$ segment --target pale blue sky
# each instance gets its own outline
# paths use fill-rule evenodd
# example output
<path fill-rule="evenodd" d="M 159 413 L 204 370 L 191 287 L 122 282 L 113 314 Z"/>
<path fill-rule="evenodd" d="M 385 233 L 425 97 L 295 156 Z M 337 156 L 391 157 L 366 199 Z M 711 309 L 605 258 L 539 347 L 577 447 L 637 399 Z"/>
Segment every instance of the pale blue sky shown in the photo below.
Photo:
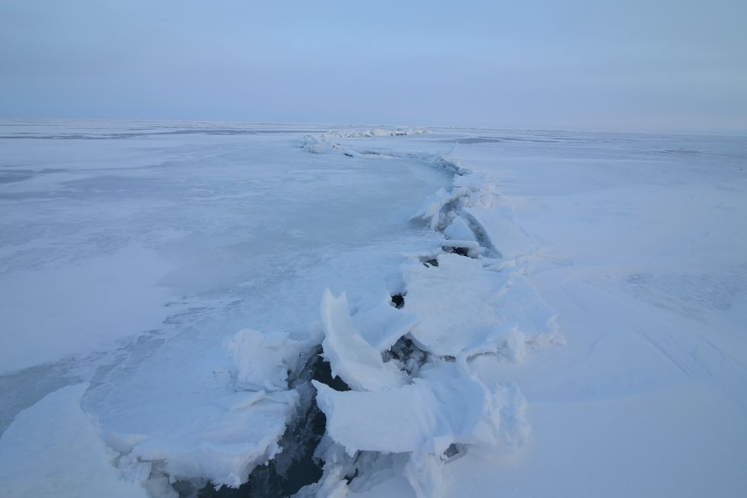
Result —
<path fill-rule="evenodd" d="M 0 0 L 0 117 L 114 118 L 373 123 L 541 128 L 719 131 L 747 129 L 747 0 L 556 1 L 412 2 L 377 1 L 359 2 L 132 0 Z"/>

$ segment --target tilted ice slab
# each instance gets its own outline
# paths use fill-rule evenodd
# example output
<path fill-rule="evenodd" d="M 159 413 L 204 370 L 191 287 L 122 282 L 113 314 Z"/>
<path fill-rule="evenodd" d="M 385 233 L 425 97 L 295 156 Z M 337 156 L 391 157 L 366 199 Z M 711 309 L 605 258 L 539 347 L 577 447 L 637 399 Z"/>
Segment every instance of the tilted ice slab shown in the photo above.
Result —
<path fill-rule="evenodd" d="M 390 296 L 385 295 L 382 300 L 372 307 L 357 311 L 351 318 L 354 328 L 359 331 L 365 340 L 380 352 L 388 351 L 402 336 L 407 334 L 418 322 L 417 315 L 395 308 L 391 303 Z"/>
<path fill-rule="evenodd" d="M 245 482 L 255 467 L 266 463 L 282 450 L 279 444 L 289 422 L 298 414 L 299 394 L 287 386 L 288 372 L 296 369 L 302 346 L 285 335 L 264 335 L 254 330 L 242 330 L 223 344 L 223 352 L 217 346 L 202 351 L 209 369 L 200 369 L 162 378 L 136 375 L 123 393 L 96 390 L 95 397 L 103 397 L 109 410 L 103 411 L 94 404 L 93 409 L 100 414 L 106 443 L 121 454 L 120 468 L 135 480 L 142 480 L 153 469 L 174 479 L 206 479 L 217 485 L 238 486 Z M 164 382 L 172 390 L 170 397 L 154 395 L 164 390 Z"/>
<path fill-rule="evenodd" d="M 431 230 L 443 230 L 452 219 L 447 218 L 451 212 L 458 211 L 463 202 L 474 192 L 465 186 L 452 188 L 449 192 L 443 188 L 440 189 L 428 199 L 418 211 L 411 219 L 425 221 Z"/>
<path fill-rule="evenodd" d="M 412 218 L 426 223 L 430 228 L 444 235 L 444 248 L 459 247 L 470 259 L 454 254 L 438 255 L 438 265 L 412 263 L 404 268 L 404 278 L 407 291 L 407 309 L 421 319 L 409 334 L 419 346 L 439 356 L 466 356 L 489 352 L 498 353 L 514 361 L 520 361 L 527 349 L 536 348 L 552 343 L 563 343 L 563 339 L 556 331 L 555 312 L 546 304 L 517 267 L 516 258 L 534 251 L 533 239 L 514 221 L 510 203 L 500 195 L 494 185 L 477 174 L 464 174 L 455 179 L 455 187 L 449 191 L 440 188 Z M 501 259 L 473 259 L 483 254 Z"/>
<path fill-rule="evenodd" d="M 520 272 L 510 268 L 496 269 L 485 267 L 484 260 L 474 259 L 454 254 L 442 254 L 437 257 L 438 266 L 425 266 L 417 261 L 407 265 L 404 270 L 404 278 L 407 291 L 407 309 L 421 319 L 409 334 L 419 346 L 439 356 L 457 356 L 499 351 L 506 341 L 506 334 L 517 330 L 530 338 L 542 334 L 555 335 L 554 310 L 545 304 L 539 295 Z"/>
<path fill-rule="evenodd" d="M 496 249 L 500 256 L 507 259 L 529 254 L 535 250 L 536 244 L 523 228 L 515 222 L 512 210 L 506 206 L 488 206 L 478 205 L 465 206 L 462 210 L 462 215 L 468 218 L 482 235 L 486 244 Z"/>
<path fill-rule="evenodd" d="M 535 250 L 536 245 L 529 234 L 515 221 L 511 204 L 504 196 L 500 195 L 492 182 L 480 183 L 483 179 L 482 175 L 470 174 L 458 178 L 457 185 L 450 190 L 441 189 L 428 199 L 412 219 L 425 222 L 431 229 L 442 232 L 448 241 L 465 241 L 461 246 L 472 249 L 476 241 L 488 252 L 493 251 L 495 255 L 507 259 L 529 254 Z M 446 245 L 456 245 L 451 242 Z"/>
<path fill-rule="evenodd" d="M 347 300 L 344 294 L 338 297 L 334 297 L 329 290 L 325 290 L 322 302 L 321 312 L 325 330 L 325 337 L 322 344 L 324 352 L 324 356 L 330 364 L 332 374 L 339 377 L 354 390 L 376 390 L 399 386 L 407 382 L 407 376 L 392 362 L 384 362 L 380 351 L 369 343 L 354 327 L 350 317 Z"/>
<path fill-rule="evenodd" d="M 125 481 L 113 464 L 116 454 L 107 448 L 101 439 L 97 428 L 81 408 L 80 400 L 88 384 L 80 384 L 65 387 L 48 395 L 31 407 L 19 413 L 0 439 L 0 495 L 11 497 L 62 497 L 99 496 L 131 498 L 148 496 L 141 484 Z"/>
<path fill-rule="evenodd" d="M 357 451 L 375 451 L 389 453 L 412 453 L 416 455 L 442 455 L 452 443 L 494 448 L 502 446 L 508 448 L 520 444 L 529 429 L 524 418 L 525 401 L 516 386 L 500 387 L 492 392 L 473 375 L 463 372 L 454 364 L 445 363 L 421 370 L 421 377 L 415 378 L 411 384 L 376 392 L 336 391 L 324 384 L 314 381 L 317 392 L 317 403 L 327 418 L 327 433 L 351 455 Z"/>
<path fill-rule="evenodd" d="M 477 241 L 474 233 L 463 217 L 456 215 L 449 225 L 444 230 L 444 235 L 447 239 L 455 241 L 463 241 L 471 243 L 476 243 Z"/>

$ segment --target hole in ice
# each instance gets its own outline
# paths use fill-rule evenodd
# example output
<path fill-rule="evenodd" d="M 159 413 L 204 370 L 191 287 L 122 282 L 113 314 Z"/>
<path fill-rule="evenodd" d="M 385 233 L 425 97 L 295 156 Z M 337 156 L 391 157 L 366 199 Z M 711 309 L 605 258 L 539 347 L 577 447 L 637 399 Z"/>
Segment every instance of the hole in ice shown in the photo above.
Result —
<path fill-rule="evenodd" d="M 461 256 L 470 257 L 469 253 L 469 249 L 464 247 L 450 247 L 444 246 L 442 249 L 446 252 L 456 254 Z"/>
<path fill-rule="evenodd" d="M 394 307 L 398 309 L 399 309 L 403 308 L 405 303 L 404 298 L 404 294 L 398 293 L 400 294 L 393 294 L 391 297 L 391 302 Z"/>
<path fill-rule="evenodd" d="M 322 382 L 339 391 L 346 391 L 350 388 L 340 379 L 332 376 L 330 366 L 320 355 L 322 349 L 318 348 L 309 358 L 306 364 L 300 372 L 296 372 L 290 380 L 291 387 L 297 389 L 302 399 L 297 418 L 289 425 L 279 443 L 283 451 L 265 465 L 256 467 L 249 476 L 248 481 L 237 489 L 223 487 L 217 490 L 209 483 L 198 492 L 198 498 L 224 498 L 266 496 L 289 496 L 295 494 L 304 486 L 315 483 L 322 477 L 324 462 L 315 458 L 314 453 L 326 429 L 326 417 L 318 407 L 315 400 L 316 390 L 309 384 L 312 379 Z"/>
<path fill-rule="evenodd" d="M 189 481 L 177 481 L 172 484 L 173 489 L 178 493 L 179 497 L 189 497 L 198 496 L 195 494 L 199 492 L 199 490 L 195 485 L 195 484 Z"/>
<path fill-rule="evenodd" d="M 449 459 L 459 454 L 459 450 L 456 444 L 452 443 L 444 452 L 444 458 Z"/>
<path fill-rule="evenodd" d="M 420 368 L 425 364 L 428 359 L 428 353 L 422 350 L 410 339 L 406 337 L 402 337 L 387 351 L 383 355 L 385 361 L 394 360 L 400 364 L 400 369 L 404 370 L 407 374 L 412 376 L 417 374 Z"/>
<path fill-rule="evenodd" d="M 344 477 L 344 478 L 349 485 L 359 474 L 359 470 L 356 468 L 352 474 L 349 474 Z"/>
<path fill-rule="evenodd" d="M 421 260 L 424 266 L 429 267 L 438 267 L 439 265 L 438 260 L 435 258 L 427 258 L 429 259 L 425 259 Z"/>
<path fill-rule="evenodd" d="M 349 391 L 350 387 L 340 378 L 332 375 L 330 365 L 325 361 L 320 356 L 318 362 L 314 367 L 314 373 L 312 378 L 327 385 L 337 391 Z"/>

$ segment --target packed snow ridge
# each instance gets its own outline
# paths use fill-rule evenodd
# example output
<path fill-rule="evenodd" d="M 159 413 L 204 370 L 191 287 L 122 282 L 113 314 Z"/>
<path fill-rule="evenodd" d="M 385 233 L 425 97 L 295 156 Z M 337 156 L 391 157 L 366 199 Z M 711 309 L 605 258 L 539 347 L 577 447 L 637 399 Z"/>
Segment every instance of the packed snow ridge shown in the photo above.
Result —
<path fill-rule="evenodd" d="M 175 497 L 174 482 L 190 483 L 192 491 L 203 485 L 238 487 L 251 480 L 254 472 L 272 465 L 280 478 L 287 478 L 294 463 L 307 455 L 315 461 L 320 473 L 295 496 L 342 496 L 365 490 L 391 477 L 401 480 L 419 497 L 438 497 L 445 489 L 442 467 L 466 452 L 488 455 L 513 451 L 522 445 L 530 432 L 524 397 L 516 384 L 487 385 L 471 367 L 470 358 L 488 353 L 508 362 L 518 362 L 535 350 L 564 342 L 555 322 L 555 312 L 546 305 L 527 279 L 521 261 L 536 248 L 531 238 L 513 219 L 511 207 L 487 178 L 471 173 L 448 155 L 366 151 L 334 142 L 339 139 L 398 135 L 425 131 L 406 129 L 327 134 L 303 137 L 302 146 L 311 153 L 339 152 L 351 156 L 371 158 L 399 157 L 417 160 L 453 173 L 453 188 L 438 190 L 410 220 L 438 233 L 438 242 L 428 253 L 412 255 L 401 269 L 402 287 L 395 296 L 386 295 L 351 312 L 345 294 L 335 295 L 328 290 L 321 297 L 322 331 L 304 341 L 292 340 L 288 334 L 243 330 L 222 345 L 230 367 L 221 386 L 217 400 L 195 412 L 193 425 L 172 427 L 166 417 L 153 435 L 127 430 L 128 420 L 121 419 L 118 432 L 99 431 L 97 424 L 86 417 L 79 404 L 84 387 L 64 388 L 17 418 L 2 438 L 14 438 L 21 432 L 36 434 L 37 411 L 49 408 L 72 411 L 91 454 L 107 454 L 122 481 L 122 494 L 139 484 L 150 496 Z M 47 472 L 65 471 L 64 459 L 51 456 Z M 117 476 L 103 473 L 87 486 L 103 486 Z M 332 375 L 320 374 L 326 364 Z"/>

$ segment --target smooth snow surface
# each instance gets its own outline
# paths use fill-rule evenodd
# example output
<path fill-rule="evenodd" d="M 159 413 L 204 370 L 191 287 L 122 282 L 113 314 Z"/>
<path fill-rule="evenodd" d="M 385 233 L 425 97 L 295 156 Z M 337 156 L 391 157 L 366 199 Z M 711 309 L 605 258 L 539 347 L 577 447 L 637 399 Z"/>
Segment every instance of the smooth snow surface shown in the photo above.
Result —
<path fill-rule="evenodd" d="M 114 465 L 114 459 L 120 456 L 104 444 L 95 425 L 81 409 L 80 400 L 87 388 L 87 383 L 65 387 L 48 395 L 32 407 L 21 412 L 0 438 L 0 483 L 3 497 L 77 497 L 81 496 L 146 497 L 146 491 L 140 484 L 126 481 Z"/>
<path fill-rule="evenodd" d="M 280 480 L 292 462 L 315 456 L 321 468 L 297 496 L 564 496 L 744 496 L 747 488 L 742 469 L 747 461 L 747 184 L 747 145 L 743 138 L 556 132 L 195 123 L 6 121 L 0 134 L 0 431 L 0 496 L 197 496 L 202 485 L 237 487 L 249 479 L 254 493 L 265 493 L 259 473 L 269 461 Z"/>

